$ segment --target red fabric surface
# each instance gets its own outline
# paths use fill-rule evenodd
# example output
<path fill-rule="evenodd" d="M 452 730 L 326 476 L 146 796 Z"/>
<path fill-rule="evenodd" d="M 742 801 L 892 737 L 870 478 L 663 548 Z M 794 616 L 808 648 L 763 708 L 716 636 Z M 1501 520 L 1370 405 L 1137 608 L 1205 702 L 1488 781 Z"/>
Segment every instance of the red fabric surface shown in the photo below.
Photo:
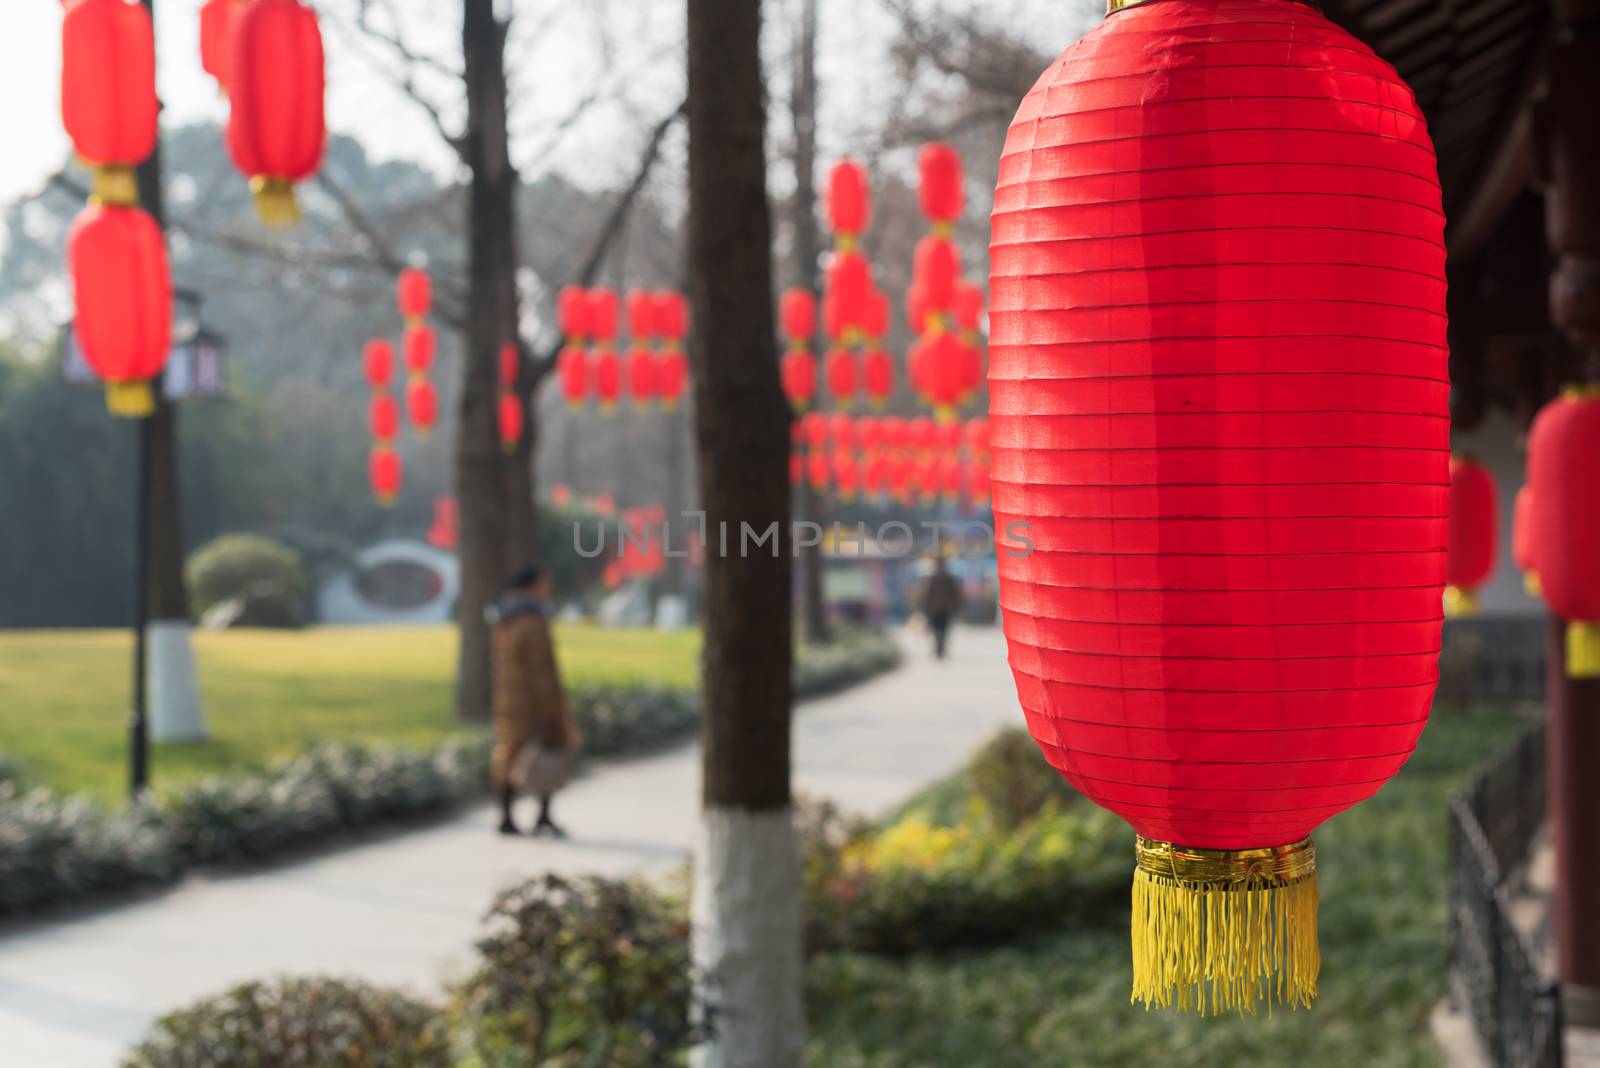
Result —
<path fill-rule="evenodd" d="M 140 208 L 92 205 L 80 212 L 68 235 L 68 262 L 75 302 L 74 329 L 89 365 L 108 383 L 151 379 L 164 368 L 170 347 L 172 296 L 168 256 L 162 233 L 152 218 Z"/>
<path fill-rule="evenodd" d="M 1002 158 L 992 224 L 990 315 L 992 493 L 998 531 L 1025 522 L 1024 536 L 1003 535 L 999 568 L 1009 654 L 1030 729 L 1050 762 L 1079 789 L 1152 839 L 1217 850 L 1289 844 L 1377 790 L 1406 760 L 1425 722 L 1437 679 L 1450 479 L 1443 222 L 1433 146 L 1411 92 L 1385 62 L 1310 6 L 1285 0 L 1164 0 L 1116 13 L 1060 57 L 1021 105 Z"/>
<path fill-rule="evenodd" d="M 1448 584 L 1470 592 L 1484 585 L 1492 576 L 1497 559 L 1499 510 L 1497 489 L 1490 471 L 1474 460 L 1459 457 L 1452 459 L 1450 467 L 1451 481 L 1449 493 L 1446 580 Z"/>
<path fill-rule="evenodd" d="M 229 63 L 230 118 L 227 130 L 227 145 L 237 168 L 248 177 L 262 176 L 298 182 L 311 176 L 321 164 L 326 138 L 324 110 L 324 52 L 316 14 L 297 0 L 253 0 L 237 9 L 231 34 L 232 50 Z"/>
<path fill-rule="evenodd" d="M 157 131 L 157 106 L 154 38 L 149 16 L 143 7 L 118 0 L 81 0 L 68 6 L 63 16 L 61 98 L 63 123 L 79 157 L 91 165 L 105 164 L 134 165 L 144 160 L 154 148 Z"/>
<path fill-rule="evenodd" d="M 1533 552 L 1546 601 L 1554 613 L 1569 621 L 1600 622 L 1600 500 L 1596 494 L 1595 463 L 1600 454 L 1600 396 L 1577 397 L 1568 395 L 1556 399 L 1541 412 L 1530 435 L 1529 470 L 1533 491 L 1535 544 Z"/>

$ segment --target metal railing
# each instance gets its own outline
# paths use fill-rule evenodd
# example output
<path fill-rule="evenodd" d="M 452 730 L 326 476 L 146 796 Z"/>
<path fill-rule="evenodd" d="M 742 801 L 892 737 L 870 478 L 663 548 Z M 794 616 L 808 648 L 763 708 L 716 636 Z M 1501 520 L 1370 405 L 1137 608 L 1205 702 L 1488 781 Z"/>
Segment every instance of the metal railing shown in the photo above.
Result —
<path fill-rule="evenodd" d="M 1453 938 L 1452 988 L 1462 1000 L 1493 1068 L 1561 1068 L 1563 1061 L 1561 1007 L 1558 987 L 1541 973 L 1533 947 L 1511 917 L 1511 890 L 1528 860 L 1532 844 L 1545 818 L 1545 728 L 1541 726 L 1528 732 L 1519 742 L 1450 803 L 1452 823 L 1451 921 Z"/>

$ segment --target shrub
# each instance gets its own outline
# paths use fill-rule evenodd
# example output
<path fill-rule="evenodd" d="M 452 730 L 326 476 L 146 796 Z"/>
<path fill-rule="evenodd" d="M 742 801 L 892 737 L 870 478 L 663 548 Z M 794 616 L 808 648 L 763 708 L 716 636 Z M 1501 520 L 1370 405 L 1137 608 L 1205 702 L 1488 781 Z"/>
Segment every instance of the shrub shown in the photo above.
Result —
<path fill-rule="evenodd" d="M 81 799 L 59 799 L 40 789 L 21 793 L 15 786 L 0 784 L 0 914 L 22 912 L 110 890 L 164 883 L 175 879 L 181 869 L 165 826 L 148 810 L 140 807 L 114 816 Z"/>
<path fill-rule="evenodd" d="M 268 538 L 236 533 L 219 538 L 192 554 L 186 566 L 186 582 L 196 613 L 202 616 L 225 602 L 237 602 L 240 613 L 232 623 L 244 626 L 285 627 L 302 625 L 306 620 L 307 582 L 299 555 L 292 549 Z"/>
<path fill-rule="evenodd" d="M 638 1068 L 662 1064 L 691 1045 L 697 1036 L 690 1022 L 692 988 L 687 925 L 681 905 L 646 887 L 594 878 L 571 881 L 550 875 L 507 890 L 497 897 L 487 918 L 488 931 L 477 945 L 482 964 L 457 994 L 453 1016 L 464 1044 L 489 1068 L 548 1065 Z"/>
<path fill-rule="evenodd" d="M 1037 816 L 1053 803 L 1063 807 L 1080 800 L 1080 796 L 1042 756 L 1038 746 L 1023 728 L 1008 728 L 1001 731 L 974 754 L 967 767 L 966 778 L 969 795 L 999 827 L 1011 831 Z"/>
<path fill-rule="evenodd" d="M 355 981 L 321 977 L 241 985 L 222 995 L 164 1017 L 155 1025 L 154 1034 L 125 1057 L 122 1068 L 437 1068 L 452 1065 L 447 1037 L 436 1009 L 401 993 Z"/>

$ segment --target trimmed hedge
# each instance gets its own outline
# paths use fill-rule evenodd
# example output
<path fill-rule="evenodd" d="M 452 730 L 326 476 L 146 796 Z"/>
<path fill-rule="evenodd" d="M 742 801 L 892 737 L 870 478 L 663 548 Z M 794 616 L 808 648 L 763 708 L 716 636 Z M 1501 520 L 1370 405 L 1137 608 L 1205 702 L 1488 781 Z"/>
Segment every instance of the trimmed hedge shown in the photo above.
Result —
<path fill-rule="evenodd" d="M 374 828 L 443 814 L 487 791 L 490 740 L 475 732 L 455 737 L 426 752 L 351 744 L 323 746 L 261 772 L 237 773 L 176 789 L 154 803 L 111 812 L 79 799 L 62 799 L 42 789 L 24 790 L 14 769 L 0 761 L 0 915 L 18 914 L 100 895 L 169 883 L 198 866 L 263 860 Z M 573 711 L 585 737 L 586 756 L 614 756 L 656 749 L 695 730 L 700 717 L 699 695 L 693 691 L 654 687 L 583 687 L 572 692 Z M 804 652 L 797 667 L 796 691 L 803 696 L 836 690 L 897 665 L 900 649 L 886 634 L 855 635 L 848 648 Z"/>

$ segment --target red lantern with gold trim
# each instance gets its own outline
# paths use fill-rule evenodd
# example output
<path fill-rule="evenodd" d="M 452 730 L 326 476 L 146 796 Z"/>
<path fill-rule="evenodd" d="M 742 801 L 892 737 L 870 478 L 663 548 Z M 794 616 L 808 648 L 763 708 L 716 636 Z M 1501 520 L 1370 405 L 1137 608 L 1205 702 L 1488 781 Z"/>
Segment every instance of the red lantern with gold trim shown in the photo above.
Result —
<path fill-rule="evenodd" d="M 79 158 L 93 170 L 92 198 L 103 205 L 134 206 L 140 202 L 133 169 L 153 152 L 157 135 L 158 107 L 156 91 L 154 36 L 149 14 L 141 5 L 123 0 L 76 0 L 66 6 L 62 24 L 61 102 L 63 123 Z"/>
<path fill-rule="evenodd" d="M 1570 678 L 1600 678 L 1600 549 L 1600 498 L 1595 493 L 1600 471 L 1600 385 L 1572 386 L 1540 413 L 1530 434 L 1528 464 L 1533 500 L 1534 559 L 1543 593 L 1551 612 L 1567 621 L 1566 671 Z"/>
<path fill-rule="evenodd" d="M 870 193 L 865 169 L 856 161 L 844 160 L 836 164 L 830 172 L 826 198 L 827 215 L 830 227 L 837 237 L 841 248 L 853 247 L 870 222 Z"/>
<path fill-rule="evenodd" d="M 965 209 L 964 171 L 961 157 L 953 147 L 944 143 L 931 143 L 924 146 L 919 156 L 920 194 L 922 210 L 926 218 L 936 226 L 936 232 L 948 233 Z"/>
<path fill-rule="evenodd" d="M 369 460 L 369 480 L 374 494 L 383 505 L 390 506 L 397 500 L 403 484 L 403 465 L 399 454 L 391 447 L 381 444 L 372 450 Z"/>
<path fill-rule="evenodd" d="M 1468 457 L 1454 457 L 1450 466 L 1449 518 L 1447 548 L 1445 606 L 1448 616 L 1473 615 L 1477 610 L 1477 590 L 1491 579 L 1497 558 L 1499 509 L 1497 492 L 1492 475 L 1483 465 Z"/>
<path fill-rule="evenodd" d="M 838 407 L 845 409 L 852 407 L 857 391 L 857 360 L 854 352 L 841 344 L 834 346 L 828 351 L 825 362 L 825 373 L 827 388 Z"/>
<path fill-rule="evenodd" d="M 232 104 L 226 139 L 235 166 L 249 179 L 262 221 L 269 225 L 294 225 L 301 219 L 293 187 L 313 175 L 321 165 L 326 139 L 324 108 L 325 61 L 320 30 L 314 11 L 298 0 L 252 0 L 238 9 L 232 21 L 228 87 Z"/>
<path fill-rule="evenodd" d="M 617 352 L 608 344 L 601 344 L 594 349 L 589 366 L 595 395 L 602 414 L 611 414 L 615 412 L 621 397 L 623 385 L 621 360 Z"/>
<path fill-rule="evenodd" d="M 1132 945 L 1135 1001 L 1218 1013 L 1313 1001 L 1319 970 L 1313 830 L 1373 794 L 1403 766 L 1426 722 L 1437 679 L 1450 476 L 1444 225 L 1435 152 L 1412 92 L 1380 57 L 1309 4 L 1289 0 L 1162 0 L 1123 6 L 1054 63 L 1023 101 L 1002 154 L 992 222 L 989 384 L 995 527 L 1027 534 L 1001 538 L 998 577 L 1010 660 L 1029 727 L 1047 759 L 1087 797 L 1124 817 L 1137 832 Z"/>
<path fill-rule="evenodd" d="M 779 366 L 783 389 L 793 409 L 802 412 L 811 406 L 816 395 L 818 377 L 816 359 L 810 348 L 816 332 L 817 307 L 815 297 L 809 290 L 791 289 L 783 293 L 780 303 L 780 320 L 788 346 Z"/>
<path fill-rule="evenodd" d="M 664 408 L 670 411 L 677 407 L 686 389 L 689 377 L 688 359 L 684 349 L 689 329 L 689 308 L 685 294 L 673 291 L 661 291 L 656 294 L 658 322 L 662 345 L 658 358 L 658 392 Z"/>
<path fill-rule="evenodd" d="M 142 417 L 153 412 L 155 400 L 152 384 L 166 365 L 171 341 L 172 291 L 167 250 L 160 227 L 140 208 L 91 204 L 77 217 L 68 236 L 68 261 L 76 308 L 74 331 L 88 364 L 105 383 L 107 408 L 117 416 Z"/>

